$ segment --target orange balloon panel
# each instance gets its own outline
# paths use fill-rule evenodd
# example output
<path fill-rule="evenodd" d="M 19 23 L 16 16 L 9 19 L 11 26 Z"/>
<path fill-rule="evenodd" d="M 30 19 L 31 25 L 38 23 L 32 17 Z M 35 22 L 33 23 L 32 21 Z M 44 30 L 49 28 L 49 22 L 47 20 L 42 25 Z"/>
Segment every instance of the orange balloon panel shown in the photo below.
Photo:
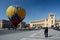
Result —
<path fill-rule="evenodd" d="M 23 8 L 19 8 L 21 9 L 17 10 L 17 13 L 22 20 L 26 15 L 26 13 L 25 10 Z"/>

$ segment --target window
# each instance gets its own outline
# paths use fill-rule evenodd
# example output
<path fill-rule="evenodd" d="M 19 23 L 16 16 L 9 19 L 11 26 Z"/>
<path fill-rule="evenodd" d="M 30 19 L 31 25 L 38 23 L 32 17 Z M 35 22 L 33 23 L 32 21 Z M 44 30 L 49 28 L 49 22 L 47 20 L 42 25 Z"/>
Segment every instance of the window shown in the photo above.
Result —
<path fill-rule="evenodd" d="M 52 23 L 53 25 L 53 20 L 51 21 Z"/>
<path fill-rule="evenodd" d="M 51 15 L 49 16 L 53 16 L 55 15 Z"/>
<path fill-rule="evenodd" d="M 37 26 L 39 25 L 38 23 Z"/>
<path fill-rule="evenodd" d="M 50 18 L 53 19 L 53 17 Z"/>
<path fill-rule="evenodd" d="M 36 28 L 36 23 L 35 26 Z"/>
<path fill-rule="evenodd" d="M 48 19 L 45 20 L 48 21 Z"/>
<path fill-rule="evenodd" d="M 33 26 L 35 26 L 34 23 Z"/>

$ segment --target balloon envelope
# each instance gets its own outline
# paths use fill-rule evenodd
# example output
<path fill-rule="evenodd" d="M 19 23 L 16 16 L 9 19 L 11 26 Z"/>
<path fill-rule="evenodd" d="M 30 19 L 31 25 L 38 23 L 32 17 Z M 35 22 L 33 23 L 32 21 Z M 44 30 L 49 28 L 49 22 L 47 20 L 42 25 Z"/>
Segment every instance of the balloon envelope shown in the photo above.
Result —
<path fill-rule="evenodd" d="M 9 6 L 7 9 L 6 14 L 14 26 L 17 27 L 18 24 L 25 18 L 26 14 L 25 9 L 18 6 Z"/>

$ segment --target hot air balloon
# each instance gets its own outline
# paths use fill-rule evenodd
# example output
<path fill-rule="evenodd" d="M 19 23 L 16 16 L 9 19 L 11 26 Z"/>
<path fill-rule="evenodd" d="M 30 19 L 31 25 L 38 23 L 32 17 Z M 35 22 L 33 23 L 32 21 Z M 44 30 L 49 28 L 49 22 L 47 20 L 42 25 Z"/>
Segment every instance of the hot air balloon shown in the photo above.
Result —
<path fill-rule="evenodd" d="M 13 5 L 15 6 L 9 6 L 6 11 L 6 14 L 7 16 L 14 26 L 14 29 L 16 29 L 18 24 L 25 18 L 26 14 L 26 13 L 25 9 L 17 5 Z"/>

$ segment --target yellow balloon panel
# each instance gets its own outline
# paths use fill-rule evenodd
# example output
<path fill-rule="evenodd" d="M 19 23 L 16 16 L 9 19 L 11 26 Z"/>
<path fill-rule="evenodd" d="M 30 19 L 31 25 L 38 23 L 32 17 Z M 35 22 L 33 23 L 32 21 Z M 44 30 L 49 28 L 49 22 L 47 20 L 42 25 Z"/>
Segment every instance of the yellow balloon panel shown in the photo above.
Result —
<path fill-rule="evenodd" d="M 26 13 L 24 9 L 22 8 L 21 8 L 18 10 L 17 11 L 18 16 L 22 19 L 26 16 Z"/>
<path fill-rule="evenodd" d="M 9 6 L 11 7 L 8 7 L 7 12 L 6 10 L 7 13 L 6 14 L 10 19 L 17 11 L 13 6 Z"/>

